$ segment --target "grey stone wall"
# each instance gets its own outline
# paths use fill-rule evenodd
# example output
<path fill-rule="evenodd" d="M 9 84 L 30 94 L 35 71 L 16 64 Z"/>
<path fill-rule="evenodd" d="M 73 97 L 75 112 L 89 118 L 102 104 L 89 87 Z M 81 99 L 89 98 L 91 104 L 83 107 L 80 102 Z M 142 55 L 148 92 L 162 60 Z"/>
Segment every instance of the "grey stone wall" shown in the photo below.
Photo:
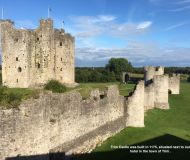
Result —
<path fill-rule="evenodd" d="M 8 109 L 4 110 L 0 109 L 0 159 L 5 159 L 5 157 L 15 157 L 19 155 L 22 156 L 44 154 L 57 151 L 66 152 L 67 154 L 75 152 L 84 152 L 93 148 L 99 143 L 122 130 L 125 126 L 124 111 L 124 97 L 119 95 L 119 92 L 117 86 L 110 86 L 106 92 L 104 98 L 100 97 L 100 94 L 98 90 L 92 92 L 90 98 L 83 101 L 81 95 L 76 91 L 63 94 L 54 94 L 50 93 L 41 95 L 39 99 L 31 99 L 24 102 L 17 108 Z"/>
<path fill-rule="evenodd" d="M 148 66 L 150 67 L 145 67 L 145 81 L 146 87 L 145 85 L 144 103 L 144 107 L 145 111 L 156 107 L 158 108 L 165 109 L 169 109 L 168 96 L 168 92 L 172 94 L 179 94 L 180 90 L 180 75 L 177 75 L 173 74 L 170 78 L 168 75 L 164 75 L 164 68 L 162 67 L 158 67 L 156 70 L 156 67 Z"/>
<path fill-rule="evenodd" d="M 127 101 L 126 102 L 127 106 L 126 117 L 126 126 L 140 127 L 144 127 L 144 83 L 145 82 L 141 81 L 137 84 L 136 88 L 133 93 L 132 96 L 128 97 Z"/>
<path fill-rule="evenodd" d="M 180 92 L 180 75 L 178 74 L 179 75 L 174 74 L 170 77 L 169 78 L 169 89 L 171 92 L 171 94 L 179 94 Z"/>
<path fill-rule="evenodd" d="M 144 111 L 155 107 L 163 109 L 169 109 L 168 98 L 168 75 L 162 75 L 160 76 L 154 76 L 153 83 L 145 87 L 144 82 L 140 81 L 136 86 L 135 90 L 127 97 L 120 96 L 117 86 L 109 86 L 107 90 L 103 92 L 96 89 L 91 92 L 89 98 L 84 101 L 78 91 L 73 91 L 62 94 L 51 93 L 41 94 L 39 99 L 32 99 L 24 101 L 19 107 L 10 109 L 0 109 L 0 159 L 4 160 L 6 157 L 10 157 L 45 154 L 59 152 L 65 152 L 65 154 L 70 154 L 88 152 L 90 151 L 109 137 L 119 132 L 126 127 L 144 127 Z M 48 160 L 48 156 L 44 158 Z"/>
<path fill-rule="evenodd" d="M 36 100 L 29 100 L 22 103 L 19 107 L 20 108 L 15 108 L 4 110 L 0 110 L 0 159 L 2 160 L 6 157 L 24 155 L 35 155 L 41 153 L 47 153 L 49 148 L 49 123 L 49 99 L 47 96 L 43 96 Z"/>
<path fill-rule="evenodd" d="M 152 66 L 148 66 L 144 68 L 145 74 L 144 72 L 145 83 L 150 82 L 148 81 L 152 80 L 155 75 L 163 75 L 164 73 L 164 67 L 162 66 L 156 67 Z"/>
<path fill-rule="evenodd" d="M 156 108 L 167 109 L 169 109 L 168 96 L 168 82 L 169 78 L 168 80 L 168 75 L 163 75 L 159 76 L 154 76 L 154 80 L 153 78 L 154 83 L 155 95 L 154 93 L 155 97 L 155 104 L 154 104 Z"/>
<path fill-rule="evenodd" d="M 144 107 L 145 111 L 151 109 L 152 109 L 156 106 L 154 106 L 155 100 L 155 93 L 154 82 L 152 82 L 152 83 L 145 87 L 144 100 Z"/>

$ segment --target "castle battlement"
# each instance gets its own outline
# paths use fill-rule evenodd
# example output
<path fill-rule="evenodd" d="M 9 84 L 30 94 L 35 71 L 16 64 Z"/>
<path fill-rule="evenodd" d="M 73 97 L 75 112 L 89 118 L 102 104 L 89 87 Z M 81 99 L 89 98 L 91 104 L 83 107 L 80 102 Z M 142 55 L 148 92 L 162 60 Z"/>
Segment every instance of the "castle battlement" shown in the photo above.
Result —
<path fill-rule="evenodd" d="M 145 82 L 147 82 L 151 80 L 152 80 L 155 75 L 163 75 L 164 73 L 164 67 L 162 66 L 155 67 L 153 66 L 146 66 L 145 68 L 144 66 L 145 75 L 144 73 L 145 78 Z"/>
<path fill-rule="evenodd" d="M 51 79 L 55 79 L 63 83 L 71 85 L 75 83 L 74 76 L 74 48 L 75 38 L 68 33 L 65 33 L 64 29 L 53 29 L 53 19 L 41 19 L 40 23 L 38 28 L 32 30 L 28 29 L 15 29 L 14 24 L 11 20 L 0 20 L 1 31 L 2 63 L 2 67 L 3 85 L 11 87 L 24 87 L 22 88 L 39 86 L 44 84 Z"/>

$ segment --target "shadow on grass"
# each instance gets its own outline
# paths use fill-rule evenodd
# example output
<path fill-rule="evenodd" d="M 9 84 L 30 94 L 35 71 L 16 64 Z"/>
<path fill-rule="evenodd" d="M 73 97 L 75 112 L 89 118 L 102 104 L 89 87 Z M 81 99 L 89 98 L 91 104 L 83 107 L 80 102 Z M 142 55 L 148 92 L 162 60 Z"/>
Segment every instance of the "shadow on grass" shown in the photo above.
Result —
<path fill-rule="evenodd" d="M 186 160 L 190 159 L 190 148 L 186 149 L 176 149 L 172 148 L 168 149 L 164 148 L 160 149 L 159 148 L 155 148 L 161 146 L 167 147 L 166 146 L 172 147 L 170 146 L 181 146 L 185 147 L 186 146 L 190 147 L 190 141 L 188 141 L 172 135 L 167 134 L 162 136 L 139 143 L 132 145 L 137 147 L 137 146 L 141 147 L 145 146 L 149 146 L 149 149 L 139 149 L 138 150 L 142 150 L 140 151 L 146 150 L 146 152 L 150 150 L 153 151 L 157 150 L 157 153 L 135 153 L 131 153 L 129 149 L 115 149 L 111 151 L 99 152 L 94 152 L 90 153 L 67 156 L 66 157 L 64 153 L 53 153 L 45 155 L 23 156 L 6 158 L 6 160 L 48 160 L 46 159 L 53 160 L 65 160 L 69 159 L 74 160 L 153 160 L 157 159 L 162 160 L 178 160 L 178 159 L 182 160 Z M 158 153 L 159 150 L 161 150 L 161 153 Z M 132 149 L 130 150 L 136 150 L 137 150 L 137 149 Z"/>

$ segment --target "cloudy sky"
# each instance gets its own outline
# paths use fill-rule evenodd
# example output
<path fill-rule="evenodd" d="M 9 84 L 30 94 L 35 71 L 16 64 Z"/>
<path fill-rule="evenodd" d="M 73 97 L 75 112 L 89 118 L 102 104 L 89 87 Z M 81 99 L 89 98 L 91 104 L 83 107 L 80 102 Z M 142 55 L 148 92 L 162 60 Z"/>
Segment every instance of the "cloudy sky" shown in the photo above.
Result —
<path fill-rule="evenodd" d="M 48 5 L 51 9 L 50 17 L 54 20 L 54 24 L 56 28 L 61 28 L 63 20 L 65 22 L 64 27 L 66 31 L 72 33 L 76 39 L 76 50 L 75 54 L 77 66 L 104 66 L 111 57 L 123 57 L 129 59 L 134 66 L 154 65 L 177 66 L 190 66 L 190 0 L 13 0 L 0 0 L 0 7 L 4 9 L 4 18 L 14 19 L 16 27 L 21 28 L 36 28 L 38 25 L 38 20 L 41 18 L 47 18 Z"/>

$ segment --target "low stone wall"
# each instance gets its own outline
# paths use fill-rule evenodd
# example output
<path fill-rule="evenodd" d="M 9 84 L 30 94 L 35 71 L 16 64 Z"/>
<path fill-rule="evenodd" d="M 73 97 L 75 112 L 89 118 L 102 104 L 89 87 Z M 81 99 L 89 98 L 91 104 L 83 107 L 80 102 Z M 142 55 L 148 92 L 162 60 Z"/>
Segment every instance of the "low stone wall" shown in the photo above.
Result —
<path fill-rule="evenodd" d="M 18 107 L 20 108 L 14 108 L 7 110 L 0 110 L 0 159 L 2 160 L 6 157 L 12 156 L 27 155 L 33 155 L 41 153 L 42 154 L 47 153 L 49 148 L 49 112 L 49 106 L 50 100 L 47 96 L 43 96 L 36 100 L 32 99 L 24 102 Z"/>
<path fill-rule="evenodd" d="M 117 86 L 110 86 L 107 91 L 105 91 L 104 95 L 97 90 L 91 92 L 90 98 L 83 101 L 81 95 L 76 91 L 63 94 L 54 94 L 52 93 L 41 95 L 39 99 L 31 99 L 24 102 L 17 108 L 15 108 L 4 110 L 0 109 L 0 159 L 5 159 L 5 157 L 11 157 L 44 154 L 59 151 L 67 153 L 77 152 L 85 152 L 95 147 L 99 143 L 122 130 L 125 126 L 124 110 L 125 98 L 119 95 L 119 92 Z"/>
<path fill-rule="evenodd" d="M 108 124 L 109 122 L 113 122 L 119 120 L 117 119 L 124 116 L 124 97 L 120 96 L 117 86 L 110 86 L 102 99 L 98 90 L 93 91 L 90 98 L 86 100 L 82 100 L 82 98 L 78 92 L 69 93 L 60 98 L 59 94 L 52 96 L 51 105 L 51 113 L 50 120 L 54 121 L 50 125 L 51 130 L 50 133 L 50 148 L 54 151 L 59 150 L 59 146 L 65 146 L 60 148 L 65 152 L 69 151 L 70 149 L 74 150 L 74 146 L 79 147 L 76 145 L 81 145 L 81 143 L 77 143 L 69 149 L 68 145 L 62 145 L 65 144 L 69 144 L 76 140 L 81 138 L 81 136 L 89 135 L 83 140 L 89 141 L 89 138 L 96 138 L 88 133 L 94 132 L 95 133 L 98 128 Z M 116 129 L 113 133 L 108 131 L 107 132 L 107 138 L 114 133 L 121 130 L 119 126 L 117 131 Z M 83 152 L 83 150 L 79 150 L 75 152 Z M 87 146 L 84 150 L 88 150 L 89 148 Z M 59 101 L 59 106 L 55 104 Z M 112 128 L 114 126 L 108 125 Z"/>

